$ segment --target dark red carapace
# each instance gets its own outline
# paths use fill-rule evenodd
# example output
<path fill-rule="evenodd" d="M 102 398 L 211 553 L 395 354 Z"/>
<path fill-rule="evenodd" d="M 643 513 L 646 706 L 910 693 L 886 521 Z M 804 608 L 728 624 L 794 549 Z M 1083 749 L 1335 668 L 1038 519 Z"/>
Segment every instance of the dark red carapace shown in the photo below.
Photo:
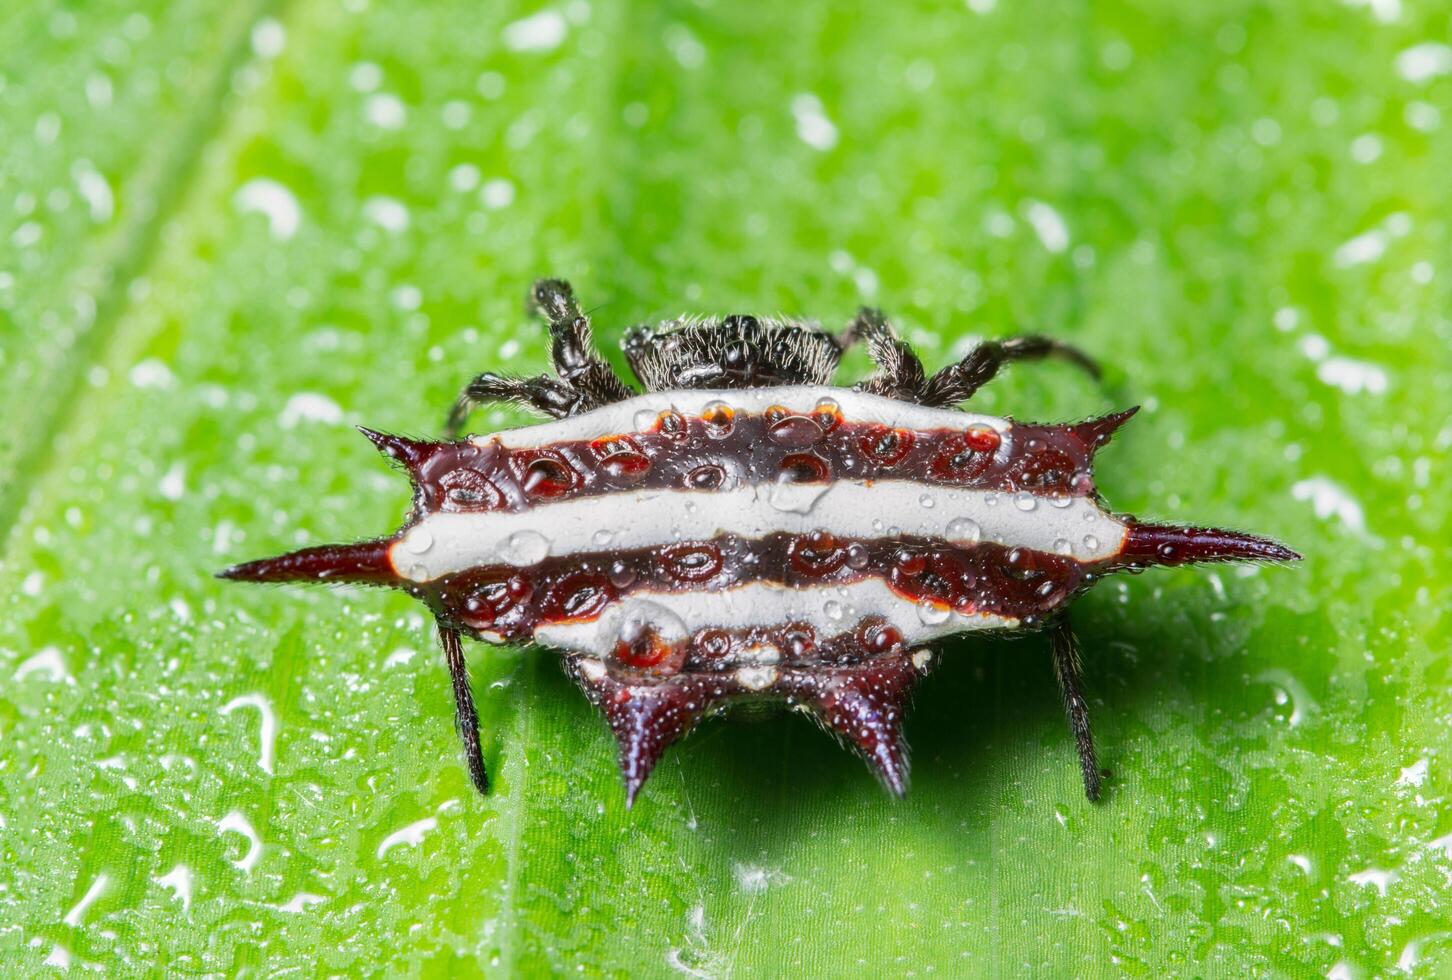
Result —
<path fill-rule="evenodd" d="M 746 700 L 770 700 L 802 708 L 864 757 L 893 793 L 906 792 L 908 764 L 901 724 L 907 698 L 946 637 L 963 632 L 1047 629 L 1090 800 L 1101 786 L 1066 607 L 1097 578 L 1122 569 L 1210 561 L 1290 561 L 1299 556 L 1271 540 L 1229 531 L 1144 524 L 1105 510 L 1092 482 L 1092 458 L 1134 410 L 1076 424 L 1030 425 L 956 409 L 1008 361 L 1055 356 L 1096 369 L 1075 349 L 1035 336 L 982 344 L 960 362 L 931 375 L 876 311 L 866 310 L 839 336 L 802 324 L 741 316 L 675 323 L 626 335 L 625 354 L 646 392 L 637 395 L 600 357 L 568 285 L 542 280 L 531 295 L 550 325 L 556 374 L 526 379 L 482 374 L 467 386 L 448 422 L 449 438 L 424 442 L 363 430 L 410 475 L 413 510 L 400 531 L 373 542 L 312 548 L 227 569 L 222 577 L 241 580 L 349 582 L 402 588 L 429 605 L 437 619 L 472 777 L 481 792 L 488 788 L 460 637 L 555 647 L 590 700 L 603 710 L 617 739 L 631 803 L 662 753 L 706 715 Z M 524 402 L 556 421 L 465 439 L 456 436 L 475 404 L 491 400 Z M 866 343 L 878 371 L 850 389 L 829 384 L 843 349 Z"/>

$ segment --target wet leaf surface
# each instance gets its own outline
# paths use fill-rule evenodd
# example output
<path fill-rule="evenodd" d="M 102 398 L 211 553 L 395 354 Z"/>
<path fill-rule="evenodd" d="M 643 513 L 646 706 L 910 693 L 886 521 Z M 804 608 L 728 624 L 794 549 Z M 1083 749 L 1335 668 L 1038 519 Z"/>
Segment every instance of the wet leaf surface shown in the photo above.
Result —
<path fill-rule="evenodd" d="M 18 4 L 0 37 L 0 507 L 8 534 L 0 576 L 0 960 L 8 974 L 100 963 L 116 971 L 469 973 L 495 969 L 750 976 L 796 972 L 1198 975 L 1443 973 L 1452 965 L 1445 896 L 1452 870 L 1446 457 L 1451 444 L 1448 136 L 1452 61 L 1436 4 L 1180 4 L 726 5 L 227 4 Z M 572 278 L 609 345 L 632 323 L 684 311 L 786 311 L 841 324 L 861 302 L 881 303 L 936 366 L 983 337 L 1036 329 L 1074 340 L 1109 366 L 1101 388 L 1056 365 L 1017 368 L 979 398 L 983 410 L 1052 421 L 1145 404 L 1101 461 L 1100 485 L 1118 510 L 1270 532 L 1307 555 L 1297 568 L 1162 571 L 1103 584 L 1076 609 L 1108 794 L 1086 805 L 1042 639 L 957 643 L 913 706 L 914 788 L 905 803 L 887 799 L 858 761 L 797 717 L 710 724 L 674 750 L 628 814 L 605 728 L 545 653 L 469 647 L 496 794 L 473 796 L 455 744 L 447 679 L 420 608 L 394 594 L 233 586 L 210 578 L 217 567 L 298 544 L 364 538 L 397 523 L 407 489 L 349 425 L 431 434 L 473 370 L 540 370 L 547 348 L 521 307 L 525 286 L 542 273 Z M 479 427 L 523 420 L 495 410 Z"/>

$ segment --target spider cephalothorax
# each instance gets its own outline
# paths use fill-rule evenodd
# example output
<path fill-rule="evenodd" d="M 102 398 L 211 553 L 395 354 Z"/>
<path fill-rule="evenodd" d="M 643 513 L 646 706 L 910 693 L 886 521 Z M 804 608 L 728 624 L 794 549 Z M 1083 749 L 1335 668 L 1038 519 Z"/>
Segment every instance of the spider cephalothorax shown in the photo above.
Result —
<path fill-rule="evenodd" d="M 907 755 L 901 727 L 905 701 L 943 638 L 960 632 L 1047 629 L 1089 799 L 1098 798 L 1100 779 L 1079 679 L 1079 655 L 1066 613 L 1067 604 L 1103 574 L 1143 566 L 1231 560 L 1286 561 L 1299 556 L 1273 541 L 1236 532 L 1146 524 L 1105 510 L 1091 477 L 1093 456 L 1134 410 L 1075 424 L 1033 425 L 956 410 L 1008 360 L 1059 356 L 1096 370 L 1079 351 L 1040 336 L 985 343 L 932 376 L 876 311 L 864 310 L 840 336 L 801 323 L 736 316 L 634 329 L 625 340 L 626 356 L 646 393 L 635 393 L 594 350 L 589 323 L 565 283 L 537 282 L 532 301 L 550 323 L 556 375 L 520 378 L 483 373 L 468 385 L 450 415 L 444 441 L 420 441 L 363 430 L 378 447 L 406 469 L 415 488 L 413 511 L 395 535 L 359 544 L 311 548 L 230 568 L 223 577 L 255 581 L 345 581 L 400 587 L 427 603 L 437 619 L 472 779 L 481 791 L 488 789 L 460 635 L 495 642 L 534 642 L 563 651 L 567 669 L 611 723 L 631 802 L 663 752 L 708 713 L 745 701 L 770 700 L 801 708 L 863 755 L 892 792 L 906 790 Z M 459 440 L 456 435 L 474 406 L 489 400 L 520 401 L 557 421 Z M 863 341 L 878 369 L 851 389 L 828 384 L 844 348 Z"/>
<path fill-rule="evenodd" d="M 638 326 L 627 333 L 622 346 L 633 372 L 647 391 L 681 388 L 698 389 L 764 387 L 780 385 L 829 385 L 843 351 L 837 338 L 807 324 L 735 314 L 719 319 L 692 319 L 665 324 L 660 327 Z"/>

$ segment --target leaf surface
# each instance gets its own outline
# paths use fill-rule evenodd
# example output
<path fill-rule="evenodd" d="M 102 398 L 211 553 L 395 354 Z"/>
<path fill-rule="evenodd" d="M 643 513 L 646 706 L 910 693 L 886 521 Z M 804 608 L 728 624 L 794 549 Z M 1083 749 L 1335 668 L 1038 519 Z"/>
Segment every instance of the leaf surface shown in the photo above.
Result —
<path fill-rule="evenodd" d="M 7 533 L 0 572 L 0 965 L 29 974 L 45 963 L 199 972 L 787 974 L 1287 975 L 1448 970 L 1445 893 L 1452 862 L 1446 722 L 1452 713 L 1445 460 L 1449 447 L 1449 95 L 1445 17 L 1426 5 L 1277 4 L 927 5 L 319 3 L 16 4 L 0 40 L 0 513 Z M 609 347 L 630 324 L 683 312 L 780 311 L 843 324 L 861 302 L 883 305 L 933 366 L 963 354 L 976 337 L 1047 331 L 1093 351 L 1109 368 L 1100 387 L 1057 365 L 1016 367 L 980 395 L 979 409 L 1048 421 L 1146 405 L 1100 460 L 1099 483 L 1115 508 L 1149 518 L 1242 527 L 1280 537 L 1307 555 L 1297 568 L 1167 570 L 1103 583 L 1076 608 L 1108 794 L 1086 804 L 1043 640 L 956 643 L 913 705 L 914 788 L 904 803 L 887 798 L 857 760 L 795 716 L 710 723 L 673 751 L 627 814 L 607 730 L 546 653 L 468 648 L 496 792 L 476 798 L 458 756 L 447 676 L 421 608 L 392 593 L 233 586 L 210 577 L 222 565 L 306 543 L 365 538 L 397 524 L 407 488 L 349 425 L 428 435 L 475 370 L 540 371 L 547 343 L 522 310 L 527 283 L 546 273 L 571 278 Z M 524 420 L 499 408 L 477 417 L 481 430 Z"/>

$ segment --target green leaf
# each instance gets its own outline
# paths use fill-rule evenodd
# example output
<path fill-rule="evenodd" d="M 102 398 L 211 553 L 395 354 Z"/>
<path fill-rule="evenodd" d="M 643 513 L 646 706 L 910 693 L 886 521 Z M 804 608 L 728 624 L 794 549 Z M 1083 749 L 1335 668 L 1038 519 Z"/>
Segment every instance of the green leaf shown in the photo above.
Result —
<path fill-rule="evenodd" d="M 1452 969 L 1445 896 L 1452 864 L 1447 456 L 1452 108 L 1445 15 L 1433 4 L 854 4 L 568 3 L 551 8 L 463 3 L 28 3 L 8 11 L 0 45 L 0 511 L 7 535 L 0 572 L 0 964 L 8 975 L 59 963 L 202 973 L 908 974 L 1367 975 Z M 1076 608 L 1108 794 L 1087 805 L 1042 640 L 956 643 L 913 707 L 914 788 L 906 802 L 888 800 L 858 761 L 796 717 L 710 724 L 674 750 L 627 814 L 606 728 L 544 652 L 469 648 L 496 792 L 473 795 L 456 746 L 447 679 L 421 607 L 389 593 L 239 587 L 210 577 L 221 566 L 302 543 L 364 538 L 395 526 L 408 492 L 348 423 L 430 434 L 471 372 L 542 369 L 547 345 L 521 308 L 531 278 L 570 277 L 609 344 L 631 323 L 685 311 L 781 310 L 842 324 L 862 301 L 884 305 L 933 365 L 959 355 L 975 336 L 1046 330 L 1095 352 L 1110 368 L 1101 388 L 1058 366 L 1018 367 L 980 396 L 979 408 L 1048 421 L 1145 404 L 1101 462 L 1101 486 L 1116 509 L 1153 518 L 1244 527 L 1278 536 L 1307 555 L 1295 569 L 1190 569 L 1104 582 Z M 495 409 L 479 426 L 515 425 L 522 415 Z"/>

